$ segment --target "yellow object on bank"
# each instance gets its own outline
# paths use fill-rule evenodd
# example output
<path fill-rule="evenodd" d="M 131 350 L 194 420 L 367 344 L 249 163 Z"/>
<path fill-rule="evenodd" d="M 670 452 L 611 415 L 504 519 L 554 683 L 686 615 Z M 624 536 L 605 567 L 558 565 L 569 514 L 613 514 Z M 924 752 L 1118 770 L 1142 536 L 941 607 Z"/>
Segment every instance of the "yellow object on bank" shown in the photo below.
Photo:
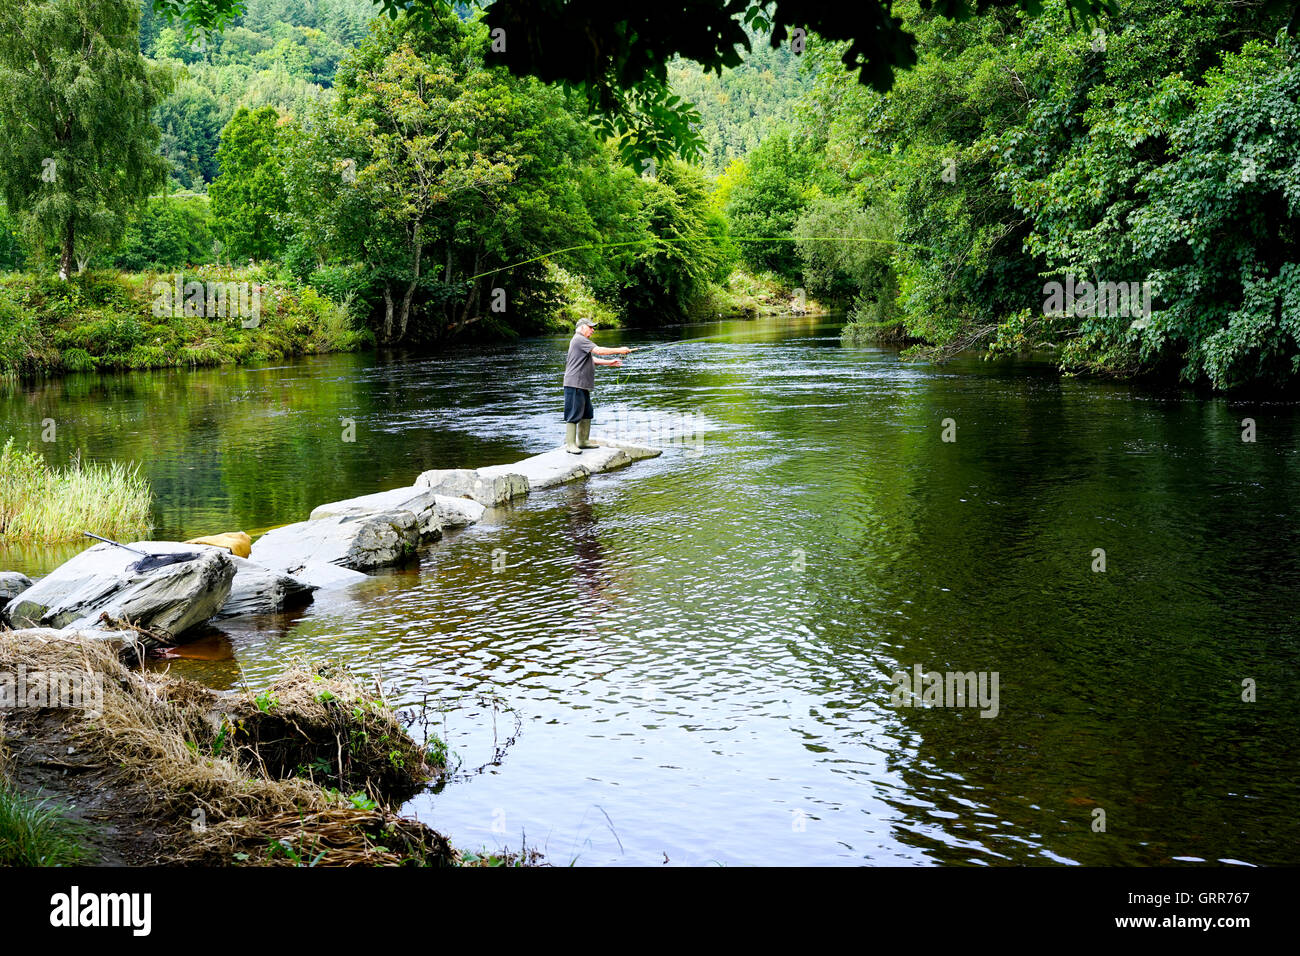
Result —
<path fill-rule="evenodd" d="M 191 539 L 184 543 L 207 545 L 223 548 L 242 558 L 249 558 L 251 551 L 251 539 L 249 535 L 240 531 L 208 536 Z"/>

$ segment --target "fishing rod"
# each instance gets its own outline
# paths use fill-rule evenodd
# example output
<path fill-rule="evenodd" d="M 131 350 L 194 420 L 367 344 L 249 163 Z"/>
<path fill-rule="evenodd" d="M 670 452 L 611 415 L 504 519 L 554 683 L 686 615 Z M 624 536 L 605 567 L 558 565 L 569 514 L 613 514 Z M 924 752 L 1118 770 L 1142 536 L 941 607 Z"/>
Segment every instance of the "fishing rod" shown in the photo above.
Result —
<path fill-rule="evenodd" d="M 178 552 L 153 554 L 135 549 L 112 540 L 92 533 L 83 531 L 83 535 L 114 546 L 140 556 L 140 560 L 129 565 L 127 570 L 135 572 L 145 572 L 155 570 L 159 568 L 193 560 L 201 556 L 196 552 Z"/>

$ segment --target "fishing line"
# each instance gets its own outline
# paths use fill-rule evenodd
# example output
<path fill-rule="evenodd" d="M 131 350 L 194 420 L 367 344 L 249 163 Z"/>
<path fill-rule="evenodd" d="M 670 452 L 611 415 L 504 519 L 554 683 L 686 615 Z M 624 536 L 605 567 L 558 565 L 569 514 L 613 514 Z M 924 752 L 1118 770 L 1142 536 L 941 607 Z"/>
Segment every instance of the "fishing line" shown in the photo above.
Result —
<path fill-rule="evenodd" d="M 472 281 L 568 252 L 585 250 L 606 249 L 653 243 L 686 243 L 693 242 L 724 243 L 728 241 L 737 242 L 774 242 L 827 241 L 858 242 L 892 244 L 902 247 L 920 249 L 931 252 L 938 252 L 933 247 L 894 240 L 857 237 L 830 236 L 792 237 L 741 237 L 731 236 L 692 238 L 683 237 L 669 238 L 656 237 L 612 243 L 590 243 L 563 248 L 469 277 L 463 281 Z"/>

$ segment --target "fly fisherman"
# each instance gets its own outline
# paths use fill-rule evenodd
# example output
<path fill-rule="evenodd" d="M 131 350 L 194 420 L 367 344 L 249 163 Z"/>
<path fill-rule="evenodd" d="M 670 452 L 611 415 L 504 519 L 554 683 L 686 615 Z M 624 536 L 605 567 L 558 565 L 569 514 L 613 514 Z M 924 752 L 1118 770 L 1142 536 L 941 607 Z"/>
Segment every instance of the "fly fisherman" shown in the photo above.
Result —
<path fill-rule="evenodd" d="M 595 365 L 619 368 L 622 364 L 620 359 L 604 359 L 596 356 L 625 355 L 632 350 L 628 348 L 606 348 L 595 345 L 591 340 L 596 325 L 589 319 L 583 319 L 578 322 L 575 334 L 569 344 L 564 377 L 564 420 L 566 424 L 565 451 L 581 455 L 582 449 L 599 447 L 589 440 L 592 420 L 594 414 L 591 399 L 591 391 L 594 387 Z"/>

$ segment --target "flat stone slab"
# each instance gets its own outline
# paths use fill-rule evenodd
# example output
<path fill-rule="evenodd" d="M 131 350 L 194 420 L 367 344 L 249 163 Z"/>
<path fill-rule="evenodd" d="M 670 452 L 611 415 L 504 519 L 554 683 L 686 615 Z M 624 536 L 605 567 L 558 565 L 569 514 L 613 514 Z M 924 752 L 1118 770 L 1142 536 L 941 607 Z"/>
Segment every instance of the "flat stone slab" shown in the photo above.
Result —
<path fill-rule="evenodd" d="M 562 447 L 508 465 L 490 466 L 478 469 L 478 474 L 492 477 L 509 473 L 521 474 L 528 480 L 530 491 L 541 490 L 588 477 L 593 474 L 610 471 L 629 465 L 634 461 L 659 456 L 662 450 L 628 443 L 593 439 L 600 447 L 583 450 L 580 455 L 572 455 Z"/>
<path fill-rule="evenodd" d="M 250 557 L 258 565 L 287 573 L 309 583 L 317 583 L 304 577 L 304 570 L 313 565 L 330 564 L 358 571 L 368 570 L 401 563 L 415 553 L 420 539 L 419 520 L 414 512 L 401 509 L 370 514 L 344 513 L 289 525 L 267 532 L 254 543 Z"/>
<path fill-rule="evenodd" d="M 312 587 L 321 592 L 336 590 L 370 579 L 368 574 L 333 564 L 313 562 L 305 565 L 292 575 L 295 580 Z"/>
<path fill-rule="evenodd" d="M 621 449 L 631 461 L 638 461 L 657 457 L 662 454 L 662 449 L 649 446 L 597 437 L 592 437 L 591 442 L 603 446 Z"/>
<path fill-rule="evenodd" d="M 539 490 L 582 479 L 596 473 L 611 470 L 631 463 L 631 459 L 621 449 L 609 447 L 586 449 L 579 455 L 574 455 L 561 448 L 528 458 L 513 464 L 479 469 L 480 473 L 493 473 L 498 469 L 505 469 L 524 475 L 529 483 L 530 490 Z"/>
<path fill-rule="evenodd" d="M 527 494 L 530 488 L 528 479 L 513 466 L 498 466 L 494 469 L 450 469 L 425 471 L 416 480 L 415 485 L 452 498 L 469 498 L 486 507 L 498 507 L 513 499 Z"/>
<path fill-rule="evenodd" d="M 440 519 L 437 499 L 441 496 L 435 494 L 430 488 L 404 487 L 321 505 L 310 513 L 309 520 L 314 521 L 339 516 L 367 516 L 401 510 L 412 512 L 417 518 L 421 542 L 439 539 L 442 535 L 443 524 Z"/>

